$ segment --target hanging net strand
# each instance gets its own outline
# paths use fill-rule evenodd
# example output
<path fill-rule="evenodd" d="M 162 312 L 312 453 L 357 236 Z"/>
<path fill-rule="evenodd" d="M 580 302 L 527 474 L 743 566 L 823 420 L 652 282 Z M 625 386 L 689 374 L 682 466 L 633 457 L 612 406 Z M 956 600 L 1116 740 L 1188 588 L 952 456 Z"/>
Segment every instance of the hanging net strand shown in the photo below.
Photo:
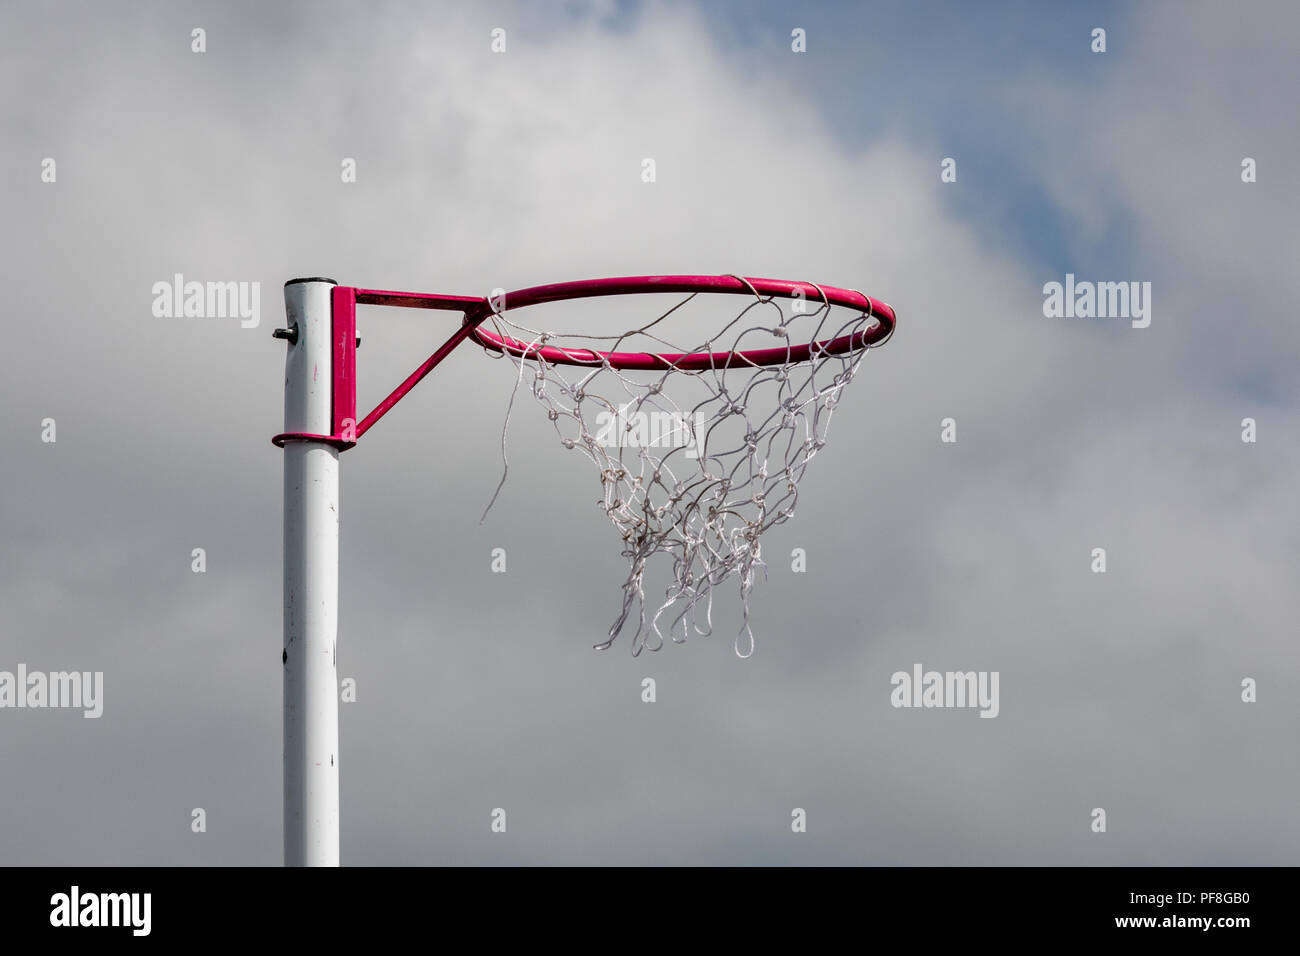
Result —
<path fill-rule="evenodd" d="M 631 654 L 711 633 L 714 590 L 731 580 L 738 589 L 743 620 L 733 646 L 740 657 L 751 656 L 755 641 L 749 622 L 749 599 L 759 571 L 766 575 L 760 544 L 762 533 L 794 516 L 800 482 L 810 461 L 825 446 L 833 411 L 869 349 L 886 341 L 863 333 L 878 331 L 868 296 L 861 310 L 830 301 L 822 287 L 810 284 L 821 300 L 762 295 L 749 280 L 737 276 L 752 295 L 723 327 L 692 348 L 682 348 L 662 337 L 657 327 L 700 295 L 693 292 L 647 323 L 617 335 L 559 334 L 522 325 L 502 310 L 494 310 L 474 335 L 486 349 L 508 356 L 518 371 L 509 409 L 520 389 L 527 387 L 554 427 L 564 449 L 578 452 L 596 467 L 601 485 L 597 503 L 621 537 L 628 570 L 620 609 L 599 649 L 606 649 L 632 621 Z M 645 576 L 652 566 L 666 568 L 669 582 L 661 598 L 646 600 Z M 638 368 L 618 368 L 607 356 L 637 349 Z M 762 350 L 762 363 L 746 358 Z"/>

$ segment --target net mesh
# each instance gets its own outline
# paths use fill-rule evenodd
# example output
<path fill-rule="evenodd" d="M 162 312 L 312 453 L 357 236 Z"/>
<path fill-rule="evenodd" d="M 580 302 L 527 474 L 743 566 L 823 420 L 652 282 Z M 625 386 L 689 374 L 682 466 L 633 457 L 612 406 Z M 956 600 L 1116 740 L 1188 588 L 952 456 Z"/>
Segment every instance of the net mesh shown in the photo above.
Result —
<path fill-rule="evenodd" d="M 860 345 L 837 355 L 814 346 L 808 359 L 761 366 L 734 360 L 697 370 L 674 366 L 655 371 L 622 371 L 586 350 L 667 353 L 732 353 L 828 341 L 872 328 L 876 321 L 869 313 L 817 301 L 763 296 L 742 278 L 753 294 L 719 331 L 688 349 L 662 338 L 663 322 L 703 294 L 711 299 L 733 298 L 709 293 L 692 293 L 646 324 L 617 336 L 554 333 L 518 324 L 500 306 L 484 323 L 496 333 L 527 345 L 502 351 L 519 370 L 509 407 L 525 387 L 546 411 L 564 447 L 591 461 L 600 476 L 600 507 L 621 536 L 629 567 L 620 610 L 599 649 L 609 648 L 631 619 L 636 623 L 630 652 L 661 649 L 667 633 L 675 643 L 712 633 L 714 590 L 731 580 L 738 589 L 743 618 L 733 646 L 740 657 L 752 655 L 755 639 L 749 622 L 749 598 L 758 573 L 767 574 L 761 551 L 761 534 L 793 516 L 804 470 L 826 443 L 833 411 L 870 347 Z M 667 565 L 669 582 L 662 599 L 647 602 L 645 577 L 653 562 Z M 580 364 L 555 363 L 539 352 L 544 345 L 564 350 Z M 510 411 L 502 435 L 503 458 Z"/>

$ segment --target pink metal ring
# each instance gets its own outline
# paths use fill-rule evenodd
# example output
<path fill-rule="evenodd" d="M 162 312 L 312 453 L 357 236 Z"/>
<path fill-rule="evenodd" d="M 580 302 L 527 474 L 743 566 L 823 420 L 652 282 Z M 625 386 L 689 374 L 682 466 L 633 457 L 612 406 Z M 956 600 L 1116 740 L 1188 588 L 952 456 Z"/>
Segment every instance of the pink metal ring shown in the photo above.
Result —
<path fill-rule="evenodd" d="M 491 315 L 467 313 L 466 321 L 476 326 L 471 336 L 486 348 L 567 365 L 601 365 L 607 360 L 612 368 L 660 370 L 670 368 L 685 370 L 780 365 L 799 362 L 825 354 L 835 355 L 880 343 L 892 334 L 897 319 L 891 306 L 856 291 L 795 281 L 727 276 L 689 276 L 681 275 L 610 278 L 537 286 L 505 294 L 502 313 L 528 306 L 576 299 L 615 295 L 666 293 L 718 293 L 796 298 L 859 310 L 877 320 L 874 327 L 820 342 L 735 352 L 689 353 L 612 352 L 536 345 L 484 330 L 480 324 Z"/>
<path fill-rule="evenodd" d="M 282 433 L 274 436 L 271 440 L 275 446 L 283 448 L 287 442 L 306 441 L 328 444 L 343 450 L 353 447 L 357 442 L 343 439 L 338 436 L 323 435 L 306 433 Z"/>

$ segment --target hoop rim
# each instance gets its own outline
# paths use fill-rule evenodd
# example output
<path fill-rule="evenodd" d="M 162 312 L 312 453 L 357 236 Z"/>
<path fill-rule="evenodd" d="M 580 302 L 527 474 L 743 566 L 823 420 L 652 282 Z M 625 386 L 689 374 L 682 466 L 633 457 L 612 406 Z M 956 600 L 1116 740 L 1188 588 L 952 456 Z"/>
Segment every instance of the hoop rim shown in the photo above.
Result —
<path fill-rule="evenodd" d="M 583 280 L 531 287 L 504 294 L 502 307 L 485 298 L 486 314 L 466 314 L 466 324 L 473 323 L 472 337 L 483 347 L 558 364 L 588 366 L 608 364 L 614 369 L 667 370 L 703 370 L 712 368 L 759 367 L 802 362 L 819 355 L 834 355 L 882 343 L 893 334 L 897 316 L 890 305 L 855 290 L 798 281 L 718 275 L 660 275 Z M 657 293 L 719 293 L 794 298 L 859 310 L 877 320 L 873 327 L 832 339 L 782 347 L 734 351 L 683 353 L 617 352 L 535 345 L 484 330 L 480 324 L 492 315 L 541 304 L 614 295 L 651 294 Z"/>

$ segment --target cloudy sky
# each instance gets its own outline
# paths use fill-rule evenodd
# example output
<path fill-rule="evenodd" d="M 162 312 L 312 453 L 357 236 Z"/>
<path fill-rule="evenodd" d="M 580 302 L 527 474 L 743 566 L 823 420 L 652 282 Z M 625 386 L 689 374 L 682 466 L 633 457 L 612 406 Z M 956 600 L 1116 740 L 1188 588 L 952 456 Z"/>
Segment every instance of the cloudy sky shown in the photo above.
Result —
<path fill-rule="evenodd" d="M 342 861 L 353 864 L 1277 864 L 1297 861 L 1297 646 L 1299 329 L 1292 290 L 1298 248 L 1297 11 L 1290 3 L 1091 5 L 1086 13 L 1041 5 L 736 3 L 9 3 L 0 8 L 0 245 L 7 293 L 0 426 L 0 671 L 103 671 L 103 712 L 0 708 L 0 861 L 18 864 L 270 864 L 281 861 L 281 454 L 267 439 L 282 428 L 284 280 L 325 274 L 345 285 L 472 295 L 570 279 L 660 273 L 726 273 L 804 279 L 866 290 L 899 310 L 899 331 L 846 390 L 826 449 L 808 470 L 795 519 L 765 536 L 769 576 L 752 597 L 757 653 L 740 661 L 726 631 L 633 658 L 625 641 L 594 652 L 617 609 L 624 573 L 618 536 L 594 506 L 600 480 L 560 448 L 539 407 L 521 402 L 510 424 L 510 477 L 486 522 L 477 521 L 497 481 L 511 366 L 459 351 L 342 459 L 339 675 L 356 680 L 357 702 L 341 704 Z M 360 399 L 375 402 L 451 331 L 454 315 L 363 309 Z M 917 666 L 1000 674 L 1000 713 L 891 707 L 891 675 Z M 260 321 L 155 317 L 152 285 L 174 277 L 260 283 Z M 1150 282 L 1150 323 L 1044 315 L 1045 283 Z M 507 573 L 491 572 L 492 549 L 506 549 Z M 506 834 L 488 827 L 496 807 L 509 814 Z M 807 811 L 807 833 L 792 833 L 792 809 Z M 807 552 L 807 573 L 791 572 L 792 549 Z"/>

